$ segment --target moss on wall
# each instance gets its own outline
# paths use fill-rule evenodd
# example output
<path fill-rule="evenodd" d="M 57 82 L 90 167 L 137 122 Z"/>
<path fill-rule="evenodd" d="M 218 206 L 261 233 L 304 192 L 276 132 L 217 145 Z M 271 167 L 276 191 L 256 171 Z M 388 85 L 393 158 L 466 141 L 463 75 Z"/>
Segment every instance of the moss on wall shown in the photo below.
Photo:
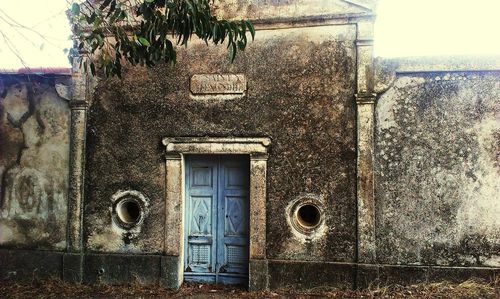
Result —
<path fill-rule="evenodd" d="M 211 136 L 272 137 L 268 168 L 267 231 L 268 256 L 272 258 L 353 261 L 355 252 L 356 191 L 355 106 L 353 98 L 355 86 L 355 26 L 337 26 L 259 31 L 256 39 L 234 64 L 227 63 L 225 47 L 207 47 L 199 42 L 180 52 L 177 67 L 160 65 L 150 70 L 139 68 L 127 68 L 123 81 L 116 79 L 102 81 L 97 89 L 89 114 L 87 148 L 87 168 L 85 222 L 86 246 L 91 251 L 159 252 L 163 250 L 165 183 L 164 149 L 160 140 L 167 136 Z M 149 197 L 151 209 L 140 235 L 125 242 L 125 236 L 114 230 L 109 213 L 110 198 L 118 189 L 136 189 Z M 295 238 L 286 220 L 285 209 L 292 200 L 303 193 L 312 193 L 324 198 L 327 230 L 317 241 L 307 242 Z M 247 95 L 239 99 L 225 100 L 193 99 L 189 92 L 189 80 L 192 75 L 206 73 L 245 73 L 248 83 Z"/>
<path fill-rule="evenodd" d="M 381 96 L 377 106 L 376 151 L 377 245 L 379 262 L 397 264 L 424 264 L 454 266 L 500 266 L 500 207 L 498 203 L 500 187 L 499 181 L 500 123 L 500 79 L 498 72 L 436 72 L 399 75 L 391 88 Z"/>

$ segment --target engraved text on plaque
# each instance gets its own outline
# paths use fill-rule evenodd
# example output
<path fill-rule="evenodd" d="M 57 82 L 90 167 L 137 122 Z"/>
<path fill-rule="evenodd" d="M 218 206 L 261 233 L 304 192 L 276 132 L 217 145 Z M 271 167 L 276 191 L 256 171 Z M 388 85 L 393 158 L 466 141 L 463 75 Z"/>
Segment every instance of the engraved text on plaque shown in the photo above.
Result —
<path fill-rule="evenodd" d="M 192 76 L 190 84 L 191 93 L 194 95 L 227 94 L 244 94 L 246 90 L 246 79 L 244 74 L 197 74 Z"/>

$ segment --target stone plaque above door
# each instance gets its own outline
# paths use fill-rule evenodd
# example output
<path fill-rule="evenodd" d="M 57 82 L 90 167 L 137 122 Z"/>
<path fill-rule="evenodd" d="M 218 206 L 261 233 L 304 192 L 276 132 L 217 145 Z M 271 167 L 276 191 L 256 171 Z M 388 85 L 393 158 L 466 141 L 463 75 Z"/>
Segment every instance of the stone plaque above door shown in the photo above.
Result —
<path fill-rule="evenodd" d="M 191 77 L 190 84 L 190 90 L 192 95 L 196 97 L 217 96 L 240 96 L 244 95 L 247 89 L 247 84 L 245 74 L 196 74 Z"/>

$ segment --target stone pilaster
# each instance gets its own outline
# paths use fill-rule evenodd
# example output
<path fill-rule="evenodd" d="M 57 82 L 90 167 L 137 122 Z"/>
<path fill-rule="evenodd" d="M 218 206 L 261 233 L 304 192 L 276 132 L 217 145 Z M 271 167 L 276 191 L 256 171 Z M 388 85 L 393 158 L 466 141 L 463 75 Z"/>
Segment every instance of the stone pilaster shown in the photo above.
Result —
<path fill-rule="evenodd" d="M 83 211 L 84 185 L 85 142 L 86 120 L 86 102 L 74 98 L 70 101 L 71 113 L 70 136 L 70 181 L 68 205 L 68 238 L 67 248 L 69 252 L 80 252 L 82 249 L 82 233 Z"/>
<path fill-rule="evenodd" d="M 357 92 L 356 96 L 357 112 L 357 238 L 358 242 L 357 251 L 357 261 L 363 263 L 374 263 L 376 259 L 375 226 L 375 206 L 373 172 L 374 132 L 374 110 L 376 98 L 374 91 L 374 73 L 373 50 L 373 20 L 367 20 L 357 24 L 357 38 L 356 42 L 357 52 Z"/>
<path fill-rule="evenodd" d="M 250 154 L 250 173 L 252 179 L 250 183 L 250 234 L 251 238 L 250 243 L 250 258 L 255 259 L 266 259 L 266 214 L 261 212 L 266 210 L 266 187 L 267 165 L 267 154 Z"/>
<path fill-rule="evenodd" d="M 166 189 L 165 212 L 165 235 L 164 250 L 166 257 L 163 258 L 162 267 L 164 267 L 163 273 L 165 273 L 165 277 L 161 280 L 161 285 L 170 289 L 175 289 L 179 288 L 183 280 L 184 241 L 183 228 L 183 219 L 184 215 L 183 208 L 183 178 L 184 174 L 182 156 L 179 152 L 166 152 Z"/>
<path fill-rule="evenodd" d="M 266 213 L 261 211 L 266 211 L 266 206 L 267 190 L 266 186 L 267 182 L 267 164 L 268 154 L 254 154 L 250 154 L 250 172 L 251 176 L 250 189 L 250 246 L 249 281 L 249 291 L 259 291 L 268 289 L 269 282 L 268 271 L 268 265 L 266 257 Z"/>
<path fill-rule="evenodd" d="M 63 267 L 64 279 L 73 282 L 82 282 L 83 276 L 83 215 L 84 193 L 85 159 L 85 151 L 87 108 L 87 100 L 90 94 L 89 84 L 90 80 L 86 74 L 82 73 L 75 63 L 73 68 L 70 104 L 71 113 L 70 134 L 70 150 L 69 173 L 69 189 L 67 211 L 67 252 L 64 257 Z"/>

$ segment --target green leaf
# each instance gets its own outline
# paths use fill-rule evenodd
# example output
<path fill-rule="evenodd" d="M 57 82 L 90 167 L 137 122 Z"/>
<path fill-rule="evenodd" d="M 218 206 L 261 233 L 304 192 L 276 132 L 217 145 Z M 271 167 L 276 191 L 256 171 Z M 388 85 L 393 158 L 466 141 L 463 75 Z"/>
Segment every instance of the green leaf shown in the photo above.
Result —
<path fill-rule="evenodd" d="M 230 59 L 231 63 L 233 63 L 235 59 L 237 50 L 236 44 L 233 42 L 229 44 L 231 45 L 230 49 Z"/>
<path fill-rule="evenodd" d="M 141 44 L 148 47 L 150 46 L 150 42 L 146 39 L 142 37 L 139 37 L 138 39 Z"/>
<path fill-rule="evenodd" d="M 72 14 L 75 15 L 79 15 L 80 13 L 80 8 L 79 4 L 75 3 L 73 3 L 71 9 Z"/>
<path fill-rule="evenodd" d="M 219 25 L 216 23 L 213 28 L 213 39 L 216 44 L 220 39 L 219 33 L 220 35 Z"/>
<path fill-rule="evenodd" d="M 245 46 L 244 42 L 240 41 L 238 41 L 238 48 L 242 51 L 244 50 L 246 45 Z"/>
<path fill-rule="evenodd" d="M 255 36 L 255 29 L 253 25 L 250 21 L 246 20 L 248 21 L 245 21 L 248 29 L 250 32 L 252 37 L 252 41 L 254 40 Z"/>
<path fill-rule="evenodd" d="M 134 1 L 131 8 L 124 4 L 122 0 L 100 0 L 81 11 L 81 4 L 72 4 L 71 9 L 73 16 L 70 20 L 74 29 L 75 47 L 72 51 L 85 53 L 85 59 L 89 62 L 83 62 L 82 66 L 87 73 L 99 73 L 106 77 L 113 76 L 122 76 L 122 63 L 126 62 L 132 65 L 144 65 L 150 67 L 156 65 L 160 62 L 175 64 L 176 60 L 176 50 L 173 43 L 187 46 L 193 34 L 207 43 L 222 44 L 227 45 L 229 58 L 233 63 L 238 51 L 244 51 L 247 45 L 247 31 L 251 34 L 253 40 L 255 36 L 255 30 L 250 21 L 244 20 L 233 21 L 219 20 L 211 11 L 210 5 L 214 0 L 146 0 Z M 105 48 L 107 38 L 116 42 Z M 131 30 L 128 26 L 133 23 L 138 25 Z"/>
<path fill-rule="evenodd" d="M 116 8 L 116 0 L 113 0 L 111 3 L 109 10 L 106 16 L 107 19 L 115 10 Z M 110 23 L 113 23 L 113 21 L 110 21 Z"/>
<path fill-rule="evenodd" d="M 102 10 L 104 9 L 110 4 L 111 0 L 104 0 L 102 4 L 100 5 L 99 9 Z"/>
<path fill-rule="evenodd" d="M 96 71 L 95 66 L 93 62 L 91 62 L 90 65 L 91 72 L 94 77 L 96 73 Z"/>

